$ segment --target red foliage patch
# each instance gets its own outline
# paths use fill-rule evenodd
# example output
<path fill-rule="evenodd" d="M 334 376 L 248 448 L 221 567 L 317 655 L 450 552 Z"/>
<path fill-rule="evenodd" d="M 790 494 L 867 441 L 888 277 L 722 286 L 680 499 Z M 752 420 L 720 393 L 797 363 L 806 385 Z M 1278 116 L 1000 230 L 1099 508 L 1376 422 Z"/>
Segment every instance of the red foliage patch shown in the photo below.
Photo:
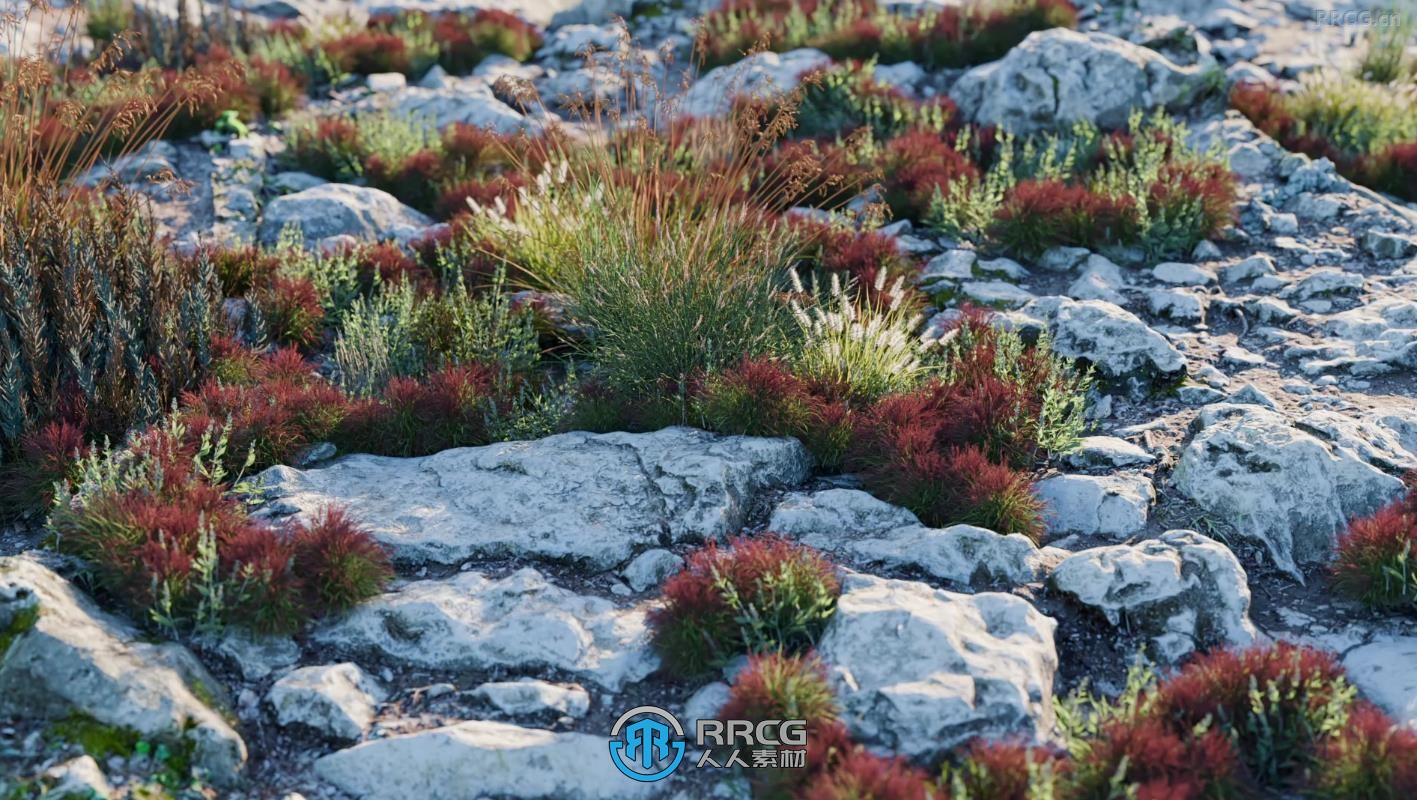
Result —
<path fill-rule="evenodd" d="M 1035 255 L 1053 246 L 1078 246 L 1095 248 L 1105 244 L 1133 239 L 1138 226 L 1137 210 L 1131 198 L 1102 195 L 1084 186 L 1072 185 L 1055 180 L 1022 181 L 1010 190 L 990 229 L 991 236 L 1007 247 L 1025 255 Z"/>
<path fill-rule="evenodd" d="M 323 46 L 326 54 L 341 71 L 368 75 L 393 72 L 411 74 L 413 66 L 406 42 L 402 37 L 394 33 L 374 28 L 378 20 L 370 18 L 371 29 L 354 32 L 326 42 Z"/>
<path fill-rule="evenodd" d="M 1417 731 L 1396 723 L 1375 707 L 1366 703 L 1359 703 L 1352 711 L 1342 731 L 1322 744 L 1317 752 L 1315 774 L 1310 782 L 1315 798 L 1362 798 L 1366 800 L 1404 800 L 1417 796 Z"/>
<path fill-rule="evenodd" d="M 666 581 L 663 588 L 664 605 L 651 613 L 650 622 L 655 631 L 656 644 L 669 670 L 682 675 L 697 675 L 735 656 L 771 646 L 793 652 L 810 646 L 813 634 L 826 618 L 800 619 L 802 613 L 823 611 L 818 602 L 833 602 L 840 589 L 833 565 L 819 552 L 770 534 L 733 540 L 729 549 L 720 549 L 715 542 L 691 554 L 684 569 Z M 745 627 L 759 623 L 766 625 L 769 632 L 786 640 L 752 642 Z M 723 587 L 732 587 L 731 597 Z"/>
<path fill-rule="evenodd" d="M 393 574 L 387 551 L 368 532 L 360 528 L 342 508 L 328 508 L 309 524 L 297 524 L 292 537 L 292 546 L 304 583 L 306 605 L 320 614 L 345 609 L 381 591 Z"/>
<path fill-rule="evenodd" d="M 497 374 L 493 368 L 480 365 L 448 366 L 421 381 L 411 378 L 394 378 L 388 385 L 382 397 L 354 403 L 335 435 L 343 450 L 398 456 L 426 455 L 454 447 L 485 444 L 487 440 L 486 424 L 487 402 L 492 396 Z"/>
<path fill-rule="evenodd" d="M 1336 585 L 1341 591 L 1374 607 L 1417 610 L 1417 553 L 1417 497 L 1417 491 L 1410 491 L 1405 499 L 1394 503 L 1369 516 L 1352 520 L 1346 533 L 1339 539 L 1336 559 L 1332 568 Z"/>
<path fill-rule="evenodd" d="M 295 350 L 287 348 L 258 361 L 250 381 L 243 383 L 226 383 L 211 379 L 196 391 L 184 394 L 182 400 L 184 419 L 193 442 L 204 434 L 226 430 L 228 436 L 227 467 L 234 471 L 243 466 L 249 452 L 255 455 L 254 469 L 290 462 L 306 447 L 331 435 L 346 412 L 348 401 L 337 388 L 312 374 L 312 368 Z"/>
<path fill-rule="evenodd" d="M 468 200 L 473 200 L 486 209 L 492 207 L 500 200 L 509 218 L 515 218 L 518 190 L 526 186 L 526 179 L 517 173 L 509 173 L 485 179 L 466 179 L 443 191 L 435 205 L 434 214 L 441 219 L 450 219 L 469 210 Z"/>
<path fill-rule="evenodd" d="M 1044 748 L 1013 741 L 996 741 L 974 740 L 963 753 L 963 765 L 952 773 L 962 783 L 969 798 L 989 798 L 993 800 L 1032 800 L 1033 795 L 1030 791 L 1037 779 L 1036 775 L 1051 771 L 1055 779 L 1066 772 L 1066 762 L 1056 754 Z"/>
<path fill-rule="evenodd" d="M 20 444 L 20 459 L 0 467 L 0 513 L 7 517 L 45 509 L 53 502 L 56 483 L 66 482 L 71 478 L 76 460 L 86 454 L 89 448 L 83 428 L 66 420 L 47 423 L 38 429 L 22 436 Z"/>
<path fill-rule="evenodd" d="M 1144 718 L 1118 721 L 1107 726 L 1074 768 L 1073 789 L 1079 797 L 1105 797 L 1119 772 L 1124 776 L 1123 785 L 1129 786 L 1138 800 L 1201 800 L 1205 798 L 1234 796 L 1238 765 L 1234 751 L 1221 731 L 1212 730 L 1198 736 L 1178 734 L 1162 721 Z"/>
<path fill-rule="evenodd" d="M 322 340 L 324 311 L 318 289 L 311 280 L 304 278 L 290 278 L 276 275 L 267 289 L 259 294 L 257 301 L 264 313 L 267 332 L 276 342 L 309 351 L 314 349 Z"/>
<path fill-rule="evenodd" d="M 841 756 L 832 767 L 813 778 L 798 796 L 804 800 L 927 800 L 932 796 L 927 776 L 901 759 L 880 757 L 858 747 Z"/>
<path fill-rule="evenodd" d="M 1417 201 L 1417 141 L 1393 145 L 1380 152 L 1361 161 L 1358 170 L 1368 184 L 1376 189 L 1410 201 Z"/>
<path fill-rule="evenodd" d="M 973 184 L 980 179 L 979 169 L 968 156 L 943 139 L 940 134 L 928 131 L 918 130 L 905 133 L 889 141 L 886 145 L 882 161 L 886 202 L 897 217 L 919 219 L 924 217 L 936 192 L 947 191 L 951 185 L 958 183 Z"/>

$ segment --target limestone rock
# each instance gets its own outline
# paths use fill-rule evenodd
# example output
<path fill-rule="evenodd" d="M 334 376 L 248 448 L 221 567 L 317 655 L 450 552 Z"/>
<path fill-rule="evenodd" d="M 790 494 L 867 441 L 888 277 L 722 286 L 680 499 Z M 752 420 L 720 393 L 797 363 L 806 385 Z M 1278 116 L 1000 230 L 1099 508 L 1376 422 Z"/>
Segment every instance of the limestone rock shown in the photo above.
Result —
<path fill-rule="evenodd" d="M 1155 491 L 1150 481 L 1142 476 L 1121 474 L 1105 476 L 1060 475 L 1047 478 L 1037 483 L 1037 494 L 1047 507 L 1044 516 L 1049 532 L 1055 534 L 1096 534 L 1117 537 L 1125 537 L 1145 527 L 1150 507 L 1155 498 Z"/>
<path fill-rule="evenodd" d="M 933 762 L 951 748 L 977 736 L 994 738 L 1046 736 L 1053 725 L 1052 694 L 1057 661 L 1053 637 L 1056 624 L 1019 597 L 997 593 L 966 595 L 934 589 L 922 583 L 851 574 L 844 581 L 838 609 L 819 643 L 818 652 L 828 665 L 843 708 L 843 719 L 858 740 L 924 762 Z"/>
<path fill-rule="evenodd" d="M 382 688 L 355 663 L 342 663 L 332 665 L 303 667 L 292 672 L 275 682 L 265 698 L 275 712 L 277 723 L 284 727 L 299 725 L 333 738 L 351 740 L 362 738 L 373 723 L 377 704 L 386 698 Z"/>
<path fill-rule="evenodd" d="M 1132 110 L 1161 106 L 1176 107 L 1191 99 L 1204 87 L 1203 68 L 1179 66 L 1154 51 L 1104 33 L 1086 33 L 1060 28 L 1032 33 L 1001 60 L 966 71 L 949 93 L 966 117 L 984 125 L 997 125 L 1018 134 L 1065 127 L 1082 119 L 1106 128 L 1124 127 Z"/>
<path fill-rule="evenodd" d="M 503 670 L 543 673 L 551 669 L 589 680 L 613 690 L 648 676 L 659 664 L 650 647 L 645 611 L 641 608 L 621 608 L 605 598 L 578 595 L 552 583 L 533 568 L 524 568 L 502 579 L 493 579 L 471 570 L 444 580 L 417 581 L 366 602 L 314 632 L 313 641 L 343 653 L 379 656 L 391 662 L 439 671 Z"/>
<path fill-rule="evenodd" d="M 1279 567 L 1298 577 L 1298 565 L 1328 561 L 1332 554 L 1336 536 L 1350 518 L 1371 513 L 1401 493 L 1402 481 L 1369 464 L 1350 448 L 1325 442 L 1291 423 L 1282 414 L 1254 405 L 1214 404 L 1202 409 L 1197 420 L 1198 431 L 1182 452 L 1174 477 L 1177 489 L 1207 511 L 1233 526 L 1239 535 L 1262 544 Z"/>
<path fill-rule="evenodd" d="M 1030 540 L 1018 532 L 1007 535 L 969 525 L 955 525 L 940 529 L 927 528 L 908 510 L 896 507 L 858 490 L 832 489 L 814 493 L 789 493 L 775 509 L 767 527 L 773 531 L 852 562 L 920 570 L 936 578 L 962 584 L 1022 584 L 1038 579 L 1051 559 Z"/>
<path fill-rule="evenodd" d="M 186 649 L 176 644 L 150 644 L 127 624 L 99 610 L 94 603 L 57 574 L 27 557 L 0 558 L 0 631 L 12 631 L 8 636 L 0 636 L 0 716 L 45 720 L 85 717 L 107 726 L 134 731 L 149 739 L 182 748 L 191 747 L 195 765 L 207 770 L 213 780 L 224 785 L 235 781 L 248 756 L 244 742 L 222 716 L 199 697 L 221 690 L 219 684 Z"/>
<path fill-rule="evenodd" d="M 634 781 L 620 774 L 608 756 L 608 739 L 581 733 L 559 733 L 492 721 L 468 721 L 449 726 L 367 742 L 320 758 L 314 765 L 315 774 L 343 791 L 365 800 L 403 800 L 414 797 L 424 800 L 465 800 L 471 797 L 500 797 L 554 800 L 628 800 L 656 796 L 655 784 Z"/>
<path fill-rule="evenodd" d="M 404 205 L 391 195 L 379 189 L 334 183 L 326 183 L 273 199 L 265 207 L 257 236 L 264 245 L 276 244 L 287 225 L 299 229 L 308 245 L 331 236 L 349 235 L 366 240 L 409 239 L 433 221 L 416 210 Z"/>
<path fill-rule="evenodd" d="M 809 475 L 809 455 L 797 440 L 720 436 L 685 428 L 671 428 L 652 433 L 562 434 L 538 440 L 450 450 L 418 459 L 355 455 L 307 472 L 278 466 L 258 476 L 278 507 L 308 516 L 331 504 L 341 504 L 403 563 L 457 564 L 470 558 L 516 556 L 575 561 L 603 570 L 626 562 L 636 550 L 659 546 L 664 533 L 674 542 L 695 541 L 738 532 L 757 491 L 800 483 Z"/>
<path fill-rule="evenodd" d="M 1122 625 L 1153 637 L 1160 657 L 1174 662 L 1202 647 L 1225 645 L 1245 647 L 1254 643 L 1257 633 L 1247 614 L 1251 598 L 1246 574 L 1234 555 L 1225 546 L 1194 531 L 1172 530 L 1158 538 L 1131 545 L 1118 545 L 1084 550 L 1062 561 L 1049 576 L 1054 586 L 1077 601 L 1100 611 L 1112 625 Z"/>

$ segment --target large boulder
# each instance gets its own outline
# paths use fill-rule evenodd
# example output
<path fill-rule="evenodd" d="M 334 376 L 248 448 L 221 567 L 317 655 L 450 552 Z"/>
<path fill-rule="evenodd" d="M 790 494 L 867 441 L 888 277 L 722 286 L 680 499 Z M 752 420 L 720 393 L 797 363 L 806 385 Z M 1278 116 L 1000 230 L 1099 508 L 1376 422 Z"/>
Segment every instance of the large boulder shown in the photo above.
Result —
<path fill-rule="evenodd" d="M 381 658 L 396 664 L 446 672 L 496 670 L 544 675 L 547 669 L 570 674 L 614 690 L 652 674 L 659 664 L 650 647 L 646 613 L 642 607 L 622 608 L 607 599 L 580 595 L 551 583 L 535 569 L 523 568 L 502 579 L 490 578 L 472 570 L 447 579 L 416 581 L 360 605 L 348 614 L 314 631 L 313 641 L 352 656 Z"/>
<path fill-rule="evenodd" d="M 226 785 L 236 781 L 247 757 L 246 745 L 218 711 L 203 701 L 221 687 L 186 648 L 176 644 L 151 644 L 127 624 L 99 610 L 91 600 L 56 573 L 27 557 L 0 558 L 0 717 L 46 720 L 82 720 L 127 731 L 193 754 L 193 763 L 207 771 L 213 781 Z"/>
<path fill-rule="evenodd" d="M 1359 454 L 1343 445 L 1324 441 L 1297 426 L 1280 413 L 1255 405 L 1216 404 L 1203 407 L 1196 420 L 1197 432 L 1184 449 L 1174 474 L 1176 488 L 1206 511 L 1234 527 L 1237 534 L 1263 545 L 1277 566 L 1299 578 L 1298 565 L 1326 562 L 1332 556 L 1337 535 L 1350 518 L 1370 514 L 1403 492 L 1402 481 L 1365 461 Z"/>
<path fill-rule="evenodd" d="M 998 593 L 967 595 L 935 589 L 923 583 L 852 574 L 846 577 L 837 610 L 817 649 L 828 666 L 842 706 L 843 719 L 858 740 L 932 765 L 950 749 L 974 737 L 1047 736 L 1053 725 L 1052 695 L 1057 659 L 1053 636 L 1057 624 L 1019 597 Z"/>
<path fill-rule="evenodd" d="M 315 774 L 344 792 L 366 800 L 463 800 L 474 797 L 541 798 L 548 800 L 622 800 L 656 796 L 655 784 L 635 781 L 619 773 L 608 756 L 608 739 L 581 733 L 561 733 L 490 721 L 468 721 L 449 726 L 367 742 L 323 757 L 314 763 Z"/>
<path fill-rule="evenodd" d="M 1249 646 L 1258 634 L 1248 615 L 1251 596 L 1245 571 L 1227 547 L 1194 531 L 1172 530 L 1158 538 L 1131 545 L 1118 545 L 1085 550 L 1066 559 L 1049 576 L 1054 588 L 1102 614 L 1112 626 L 1122 625 L 1153 638 L 1158 656 L 1173 663 L 1200 648 L 1216 645 Z"/>
<path fill-rule="evenodd" d="M 395 458 L 360 455 L 346 457 L 329 466 L 305 471 L 276 466 L 259 477 L 278 508 L 310 516 L 331 504 L 342 504 L 402 562 L 455 564 L 473 557 L 534 557 L 581 562 L 601 570 L 625 563 L 639 550 L 657 546 L 665 533 L 674 541 L 699 540 L 736 532 L 760 489 L 798 484 L 808 478 L 811 459 L 797 440 L 718 436 L 686 428 L 672 428 L 646 434 L 562 434 L 538 440 L 450 450 L 423 458 Z"/>
<path fill-rule="evenodd" d="M 767 528 L 858 565 L 877 565 L 918 570 L 935 578 L 961 584 L 1024 584 L 1041 578 L 1051 556 L 1021 534 L 1004 535 L 972 525 L 955 525 L 940 529 L 926 528 L 911 511 L 889 504 L 859 490 L 831 489 L 813 493 L 788 493 L 774 510 Z"/>
<path fill-rule="evenodd" d="M 1121 385 L 1135 394 L 1141 394 L 1156 386 L 1174 383 L 1186 374 L 1186 359 L 1166 338 L 1149 327 L 1133 314 L 1114 304 L 1103 300 L 1076 300 L 1055 296 L 1042 298 L 1024 307 L 1023 313 L 1043 321 L 1051 332 L 1053 351 L 1066 357 L 1083 359 L 1095 367 L 1100 378 L 1109 383 Z"/>
<path fill-rule="evenodd" d="M 391 194 L 378 189 L 335 183 L 327 183 L 274 199 L 266 205 L 259 227 L 258 237 L 262 244 L 270 245 L 279 241 L 284 230 L 290 225 L 299 230 L 308 246 L 328 237 L 346 235 L 367 240 L 408 239 L 433 223 L 427 216 L 403 204 Z"/>
<path fill-rule="evenodd" d="M 833 60 L 823 52 L 813 49 L 798 49 L 783 53 L 767 52 L 756 53 L 732 64 L 712 69 L 697 80 L 684 95 L 677 110 L 687 116 L 707 118 L 721 117 L 730 111 L 735 99 L 741 97 L 769 97 L 790 92 L 797 88 L 804 74 L 831 64 Z"/>
<path fill-rule="evenodd" d="M 976 67 L 965 73 L 950 90 L 951 97 L 967 117 L 980 124 L 995 125 L 1018 134 L 1068 127 L 1078 121 L 1087 121 L 1108 129 L 1124 126 L 1133 109 L 1182 106 L 1206 86 L 1204 67 L 1181 67 L 1155 51 L 1100 32 L 1086 33 L 1060 28 L 1032 33 L 1001 60 Z"/>

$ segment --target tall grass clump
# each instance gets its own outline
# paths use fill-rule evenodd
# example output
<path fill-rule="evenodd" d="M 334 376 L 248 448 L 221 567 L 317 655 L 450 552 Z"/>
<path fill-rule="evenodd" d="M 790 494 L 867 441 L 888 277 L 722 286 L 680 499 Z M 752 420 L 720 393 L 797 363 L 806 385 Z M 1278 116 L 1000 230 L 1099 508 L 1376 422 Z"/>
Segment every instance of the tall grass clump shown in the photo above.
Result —
<path fill-rule="evenodd" d="M 34 436 L 84 445 L 122 436 L 132 427 L 157 419 L 182 392 L 199 382 L 211 359 L 209 347 L 221 294 L 211 265 L 199 261 L 179 263 L 168 254 L 139 198 L 121 190 L 97 191 L 70 186 L 71 177 L 99 165 L 107 154 L 131 154 L 160 135 L 185 106 L 165 93 L 142 94 L 143 78 L 122 72 L 103 55 L 112 73 L 95 94 L 76 99 L 63 93 L 68 73 L 53 67 L 74 44 L 71 40 L 50 41 L 37 50 L 23 38 L 28 26 L 38 26 L 47 9 L 36 4 L 23 16 L 0 23 L 9 51 L 26 55 L 0 60 L 0 259 L 0 456 L 5 462 L 57 457 Z M 5 489 L 11 513 L 32 505 L 47 494 Z M 122 86 L 122 106 L 109 94 Z M 65 437 L 50 436 L 55 425 L 66 432 Z M 24 475 L 24 468 L 5 471 L 8 476 Z"/>
<path fill-rule="evenodd" d="M 514 214 L 507 203 L 472 203 L 471 233 L 533 286 L 567 295 L 569 315 L 591 332 L 584 350 L 611 389 L 633 396 L 669 395 L 686 416 L 692 385 L 704 375 L 749 357 L 783 352 L 793 331 L 791 314 L 779 295 L 789 287 L 788 273 L 805 246 L 802 232 L 770 212 L 803 188 L 805 178 L 791 169 L 761 180 L 759 164 L 792 121 L 787 111 L 777 113 L 764 127 L 762 118 L 748 113 L 699 124 L 691 132 L 658 123 L 671 117 L 658 106 L 631 123 L 599 106 L 584 111 L 592 122 L 619 128 L 619 134 L 589 146 L 548 139 L 543 168 L 531 184 L 516 192 Z"/>

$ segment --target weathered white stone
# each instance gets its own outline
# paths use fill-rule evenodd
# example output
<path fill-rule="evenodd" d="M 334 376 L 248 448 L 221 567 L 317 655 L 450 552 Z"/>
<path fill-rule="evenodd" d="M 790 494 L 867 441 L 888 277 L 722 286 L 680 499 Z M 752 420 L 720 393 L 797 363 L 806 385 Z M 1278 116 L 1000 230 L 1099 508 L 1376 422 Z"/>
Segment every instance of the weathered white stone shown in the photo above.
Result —
<path fill-rule="evenodd" d="M 1084 550 L 1062 561 L 1049 576 L 1056 589 L 1101 612 L 1112 625 L 1126 624 L 1128 628 L 1153 637 L 1161 657 L 1174 662 L 1202 647 L 1217 645 L 1249 646 L 1258 634 L 1248 615 L 1250 596 L 1246 573 L 1232 553 L 1225 546 L 1193 531 L 1171 530 L 1158 538 L 1131 545 L 1118 545 Z"/>
<path fill-rule="evenodd" d="M 465 800 L 471 797 L 505 797 L 553 800 L 626 800 L 656 796 L 655 784 L 635 781 L 619 773 L 608 756 L 608 739 L 581 733 L 559 733 L 492 721 L 468 721 L 445 727 L 370 741 L 320 758 L 314 765 L 315 774 L 341 790 L 365 800 L 403 800 L 414 797 L 424 800 Z"/>
<path fill-rule="evenodd" d="M 751 55 L 735 63 L 710 70 L 697 80 L 685 94 L 679 107 L 679 112 L 688 116 L 709 118 L 721 116 L 729 111 L 736 97 L 768 97 L 792 91 L 797 87 L 803 74 L 832 63 L 831 58 L 823 52 L 813 49 L 799 49 L 782 53 L 762 52 Z"/>
<path fill-rule="evenodd" d="M 51 787 L 42 797 L 58 800 L 106 800 L 113 795 L 114 790 L 96 761 L 91 755 L 83 755 L 54 766 L 45 771 L 44 776 Z"/>
<path fill-rule="evenodd" d="M 429 218 L 416 210 L 404 205 L 391 195 L 379 189 L 334 183 L 325 183 L 271 200 L 264 209 L 258 235 L 261 242 L 268 245 L 276 243 L 287 226 L 298 228 L 308 245 L 331 236 L 350 235 L 366 240 L 407 239 L 432 223 Z"/>
<path fill-rule="evenodd" d="M 54 721 L 80 714 L 108 726 L 134 731 L 151 740 L 193 749 L 195 764 L 208 771 L 213 781 L 226 785 L 236 780 L 247 758 L 245 743 L 219 713 L 197 695 L 220 691 L 220 685 L 186 649 L 176 644 L 149 644 L 129 625 L 99 610 L 92 601 L 58 575 L 28 557 L 0 558 L 0 631 L 13 631 L 7 647 L 0 655 L 0 716 Z"/>
<path fill-rule="evenodd" d="M 667 578 L 680 570 L 684 565 L 684 559 L 667 550 L 657 548 L 646 551 L 635 558 L 625 569 L 623 574 L 633 591 L 642 592 L 659 586 Z"/>
<path fill-rule="evenodd" d="M 1216 278 L 1212 272 L 1194 264 L 1171 262 L 1163 262 L 1153 267 L 1153 276 L 1160 281 L 1171 284 L 1186 286 L 1203 286 L 1215 282 Z"/>
<path fill-rule="evenodd" d="M 859 741 L 923 761 L 932 761 L 951 748 L 971 738 L 1046 735 L 1053 725 L 1053 679 L 1057 664 L 1053 635 L 1056 624 L 1019 597 L 996 593 L 965 595 L 934 589 L 925 584 L 853 574 L 846 577 L 836 613 L 820 641 L 818 651 L 828 666 L 843 708 L 843 720 Z"/>
<path fill-rule="evenodd" d="M 1197 420 L 1198 432 L 1184 448 L 1173 478 L 1178 491 L 1235 528 L 1237 533 L 1264 546 L 1278 567 L 1299 578 L 1298 565 L 1329 560 L 1337 534 L 1349 518 L 1371 513 L 1402 492 L 1402 481 L 1369 464 L 1349 448 L 1325 442 L 1293 425 L 1279 413 L 1254 405 L 1215 404 L 1202 409 Z"/>
<path fill-rule="evenodd" d="M 1046 297 L 1029 304 L 1022 311 L 1048 322 L 1054 351 L 1064 356 L 1084 359 L 1095 365 L 1101 377 L 1114 381 L 1131 381 L 1143 387 L 1151 383 L 1173 381 L 1184 375 L 1187 363 L 1181 353 L 1160 334 L 1148 327 L 1136 316 L 1112 303 L 1098 300 L 1077 301 L 1062 297 Z"/>
<path fill-rule="evenodd" d="M 1082 467 L 1123 467 L 1149 464 L 1155 461 L 1155 457 L 1144 449 L 1123 439 L 1107 436 L 1087 436 L 1080 439 L 1077 448 L 1064 455 L 1064 461 L 1073 466 Z"/>
<path fill-rule="evenodd" d="M 916 569 L 940 579 L 962 584 L 1020 584 L 1039 579 L 1052 558 L 1019 532 L 1006 535 L 970 525 L 955 525 L 940 529 L 927 528 L 907 510 L 888 504 L 858 490 L 832 489 L 814 493 L 790 493 L 775 507 L 768 529 L 854 563 Z"/>
<path fill-rule="evenodd" d="M 730 698 L 731 686 L 721 680 L 706 685 L 695 691 L 685 703 L 682 720 L 687 730 L 696 730 L 697 721 L 717 718 L 720 711 Z"/>
<path fill-rule="evenodd" d="M 531 678 L 522 678 L 515 681 L 501 681 L 485 683 L 468 693 L 471 698 L 485 702 L 504 714 L 511 716 L 532 716 L 550 714 L 580 718 L 588 712 L 590 704 L 590 694 L 582 687 L 575 684 L 558 684 Z"/>
<path fill-rule="evenodd" d="M 1145 527 L 1151 505 L 1155 499 L 1155 491 L 1150 480 L 1143 476 L 1122 474 L 1105 476 L 1075 475 L 1058 475 L 1039 481 L 1036 486 L 1038 495 L 1045 505 L 1044 519 L 1051 534 L 1081 533 L 1123 537 L 1134 533 Z"/>
<path fill-rule="evenodd" d="M 416 581 L 360 605 L 345 616 L 314 631 L 313 640 L 343 653 L 376 655 L 392 662 L 441 671 L 502 669 L 543 673 L 550 668 L 615 689 L 648 676 L 659 664 L 650 648 L 645 609 L 640 607 L 622 608 L 603 598 L 579 595 L 551 583 L 535 569 L 524 568 L 502 579 L 492 579 L 472 570 L 447 579 Z"/>
<path fill-rule="evenodd" d="M 700 540 L 736 532 L 759 490 L 802 483 L 810 473 L 809 455 L 797 440 L 718 436 L 686 428 L 669 428 L 650 434 L 562 434 L 538 440 L 450 450 L 427 457 L 403 459 L 363 455 L 344 457 L 325 467 L 304 471 L 278 466 L 258 476 L 279 509 L 311 515 L 332 504 L 344 505 L 401 562 L 455 564 L 473 557 L 525 556 L 583 562 L 603 570 L 626 562 L 636 550 L 658 545 L 665 531 L 675 542 Z"/>
<path fill-rule="evenodd" d="M 1104 33 L 1084 33 L 1061 28 L 1032 33 L 1001 60 L 970 69 L 952 87 L 949 93 L 966 117 L 982 124 L 997 125 L 1018 134 L 1061 128 L 1083 119 L 1107 128 L 1124 127 L 1132 110 L 1184 104 L 1204 86 L 1202 67 L 1180 67 L 1156 52 Z"/>
<path fill-rule="evenodd" d="M 461 77 L 445 75 L 435 84 L 410 86 L 394 92 L 373 94 L 350 106 L 350 112 L 356 115 L 384 114 L 423 125 L 430 129 L 441 130 L 456 123 L 491 129 L 508 135 L 538 129 L 544 124 L 542 120 L 525 116 L 495 96 L 487 80 L 478 76 Z"/>
<path fill-rule="evenodd" d="M 286 675 L 274 683 L 265 699 L 274 711 L 277 723 L 283 727 L 301 726 L 332 738 L 350 740 L 362 738 L 368 731 L 374 720 L 377 706 L 386 696 L 379 684 L 355 664 L 346 662 L 332 665 L 302 667 Z"/>
<path fill-rule="evenodd" d="M 1384 637 L 1352 649 L 1344 655 L 1342 663 L 1349 677 L 1362 692 L 1365 697 L 1381 707 L 1399 723 L 1417 728 L 1417 636 L 1398 637 Z"/>

